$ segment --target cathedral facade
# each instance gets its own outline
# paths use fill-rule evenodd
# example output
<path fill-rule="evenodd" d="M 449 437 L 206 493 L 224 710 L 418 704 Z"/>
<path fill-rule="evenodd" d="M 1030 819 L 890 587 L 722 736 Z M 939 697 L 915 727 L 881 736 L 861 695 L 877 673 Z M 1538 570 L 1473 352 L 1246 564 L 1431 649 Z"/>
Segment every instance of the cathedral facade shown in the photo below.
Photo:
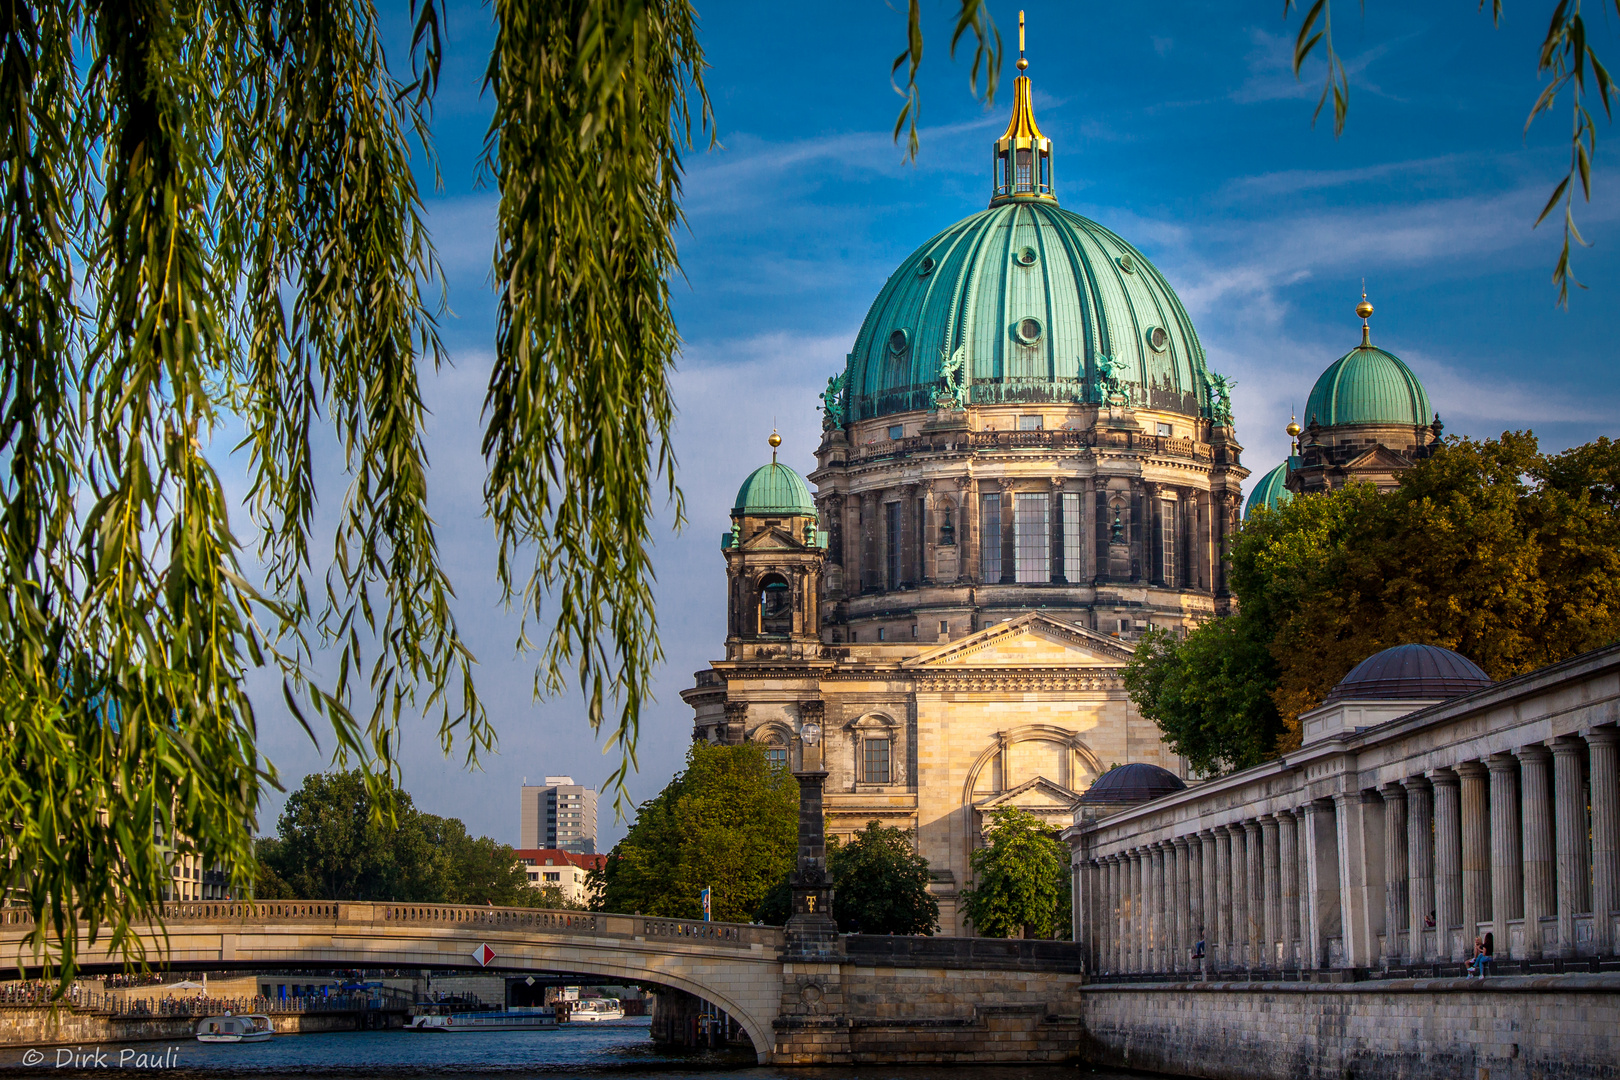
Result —
<path fill-rule="evenodd" d="M 873 819 L 912 830 L 932 869 L 943 934 L 972 933 L 957 903 L 992 811 L 1014 805 L 1064 827 L 1080 794 L 1112 764 L 1145 763 L 1184 777 L 1186 768 L 1130 703 L 1121 677 L 1137 638 L 1150 626 L 1179 632 L 1230 610 L 1222 558 L 1241 517 L 1242 466 L 1225 380 L 1211 373 L 1189 316 L 1158 269 L 1122 237 L 1057 205 L 1052 144 L 1036 126 L 1028 76 L 1018 76 L 1011 122 L 994 147 L 990 207 L 938 233 L 901 264 L 878 294 L 842 370 L 822 394 L 823 434 L 809 482 L 773 459 L 744 480 L 721 542 L 729 589 L 725 653 L 682 696 L 695 709 L 694 738 L 723 743 L 762 742 L 773 759 L 797 769 L 804 744 L 821 744 L 829 834 L 847 836 Z"/>

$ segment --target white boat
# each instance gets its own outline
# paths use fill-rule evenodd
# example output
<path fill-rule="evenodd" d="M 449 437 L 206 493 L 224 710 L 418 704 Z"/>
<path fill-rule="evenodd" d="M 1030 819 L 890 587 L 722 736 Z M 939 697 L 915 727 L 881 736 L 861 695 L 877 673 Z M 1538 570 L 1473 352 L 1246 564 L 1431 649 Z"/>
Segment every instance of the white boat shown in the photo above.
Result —
<path fill-rule="evenodd" d="M 570 1022 L 597 1022 L 619 1020 L 625 1017 L 620 999 L 614 998 L 580 1000 L 572 1004 L 569 1016 Z"/>
<path fill-rule="evenodd" d="M 449 1033 L 465 1033 L 491 1031 L 529 1030 L 553 1027 L 557 1024 L 555 1011 L 549 1008 L 529 1007 L 516 1007 L 501 1011 L 451 1011 L 446 1006 L 420 1006 L 409 1018 L 405 1030 L 420 1032 Z"/>
<path fill-rule="evenodd" d="M 197 1025 L 196 1037 L 199 1042 L 212 1043 L 261 1042 L 270 1040 L 274 1034 L 273 1022 L 269 1016 L 262 1014 L 237 1014 L 227 1013 L 203 1018 Z"/>

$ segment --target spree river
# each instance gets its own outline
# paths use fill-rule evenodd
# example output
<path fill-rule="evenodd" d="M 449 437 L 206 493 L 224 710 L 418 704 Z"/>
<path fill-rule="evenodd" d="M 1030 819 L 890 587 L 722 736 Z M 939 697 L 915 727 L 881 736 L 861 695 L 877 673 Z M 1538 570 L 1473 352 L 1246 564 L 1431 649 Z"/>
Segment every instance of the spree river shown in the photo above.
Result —
<path fill-rule="evenodd" d="M 59 1054 L 54 1048 L 0 1050 L 0 1074 L 12 1077 L 114 1075 L 132 1072 L 163 1075 L 167 1080 L 315 1078 L 326 1077 L 361 1080 L 403 1077 L 509 1080 L 530 1076 L 549 1078 L 581 1077 L 608 1080 L 674 1080 L 723 1075 L 738 1080 L 1065 1080 L 1083 1074 L 1090 1080 L 1125 1080 L 1126 1074 L 1100 1073 L 1071 1066 L 988 1066 L 930 1067 L 856 1066 L 807 1069 L 783 1069 L 753 1065 L 753 1054 L 721 1053 L 696 1054 L 663 1052 L 651 1041 L 646 1018 L 588 1025 L 572 1024 L 546 1030 L 457 1034 L 424 1034 L 399 1031 L 282 1036 L 261 1044 L 142 1043 L 99 1047 L 81 1047 L 77 1057 L 58 1066 Z"/>

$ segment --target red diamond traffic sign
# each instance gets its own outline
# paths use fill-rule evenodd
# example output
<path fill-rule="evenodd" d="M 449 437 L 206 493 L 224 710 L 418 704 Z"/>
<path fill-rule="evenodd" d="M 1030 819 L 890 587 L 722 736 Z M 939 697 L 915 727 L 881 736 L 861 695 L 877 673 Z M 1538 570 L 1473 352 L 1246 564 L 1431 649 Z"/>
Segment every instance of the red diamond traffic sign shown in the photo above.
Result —
<path fill-rule="evenodd" d="M 480 944 L 472 953 L 472 957 L 482 966 L 487 967 L 496 957 L 494 951 L 486 944 Z"/>

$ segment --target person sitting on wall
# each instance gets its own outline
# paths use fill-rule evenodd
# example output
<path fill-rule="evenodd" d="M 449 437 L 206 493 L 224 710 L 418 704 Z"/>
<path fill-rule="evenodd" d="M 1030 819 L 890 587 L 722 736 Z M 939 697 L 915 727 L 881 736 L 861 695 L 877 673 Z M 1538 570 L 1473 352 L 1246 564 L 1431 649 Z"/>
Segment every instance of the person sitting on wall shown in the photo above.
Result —
<path fill-rule="evenodd" d="M 1470 979 L 1476 977 L 1484 979 L 1488 973 L 1489 967 L 1493 960 L 1494 946 L 1494 937 L 1493 933 L 1487 933 L 1483 938 L 1475 936 L 1474 945 L 1474 955 L 1467 965 Z"/>

